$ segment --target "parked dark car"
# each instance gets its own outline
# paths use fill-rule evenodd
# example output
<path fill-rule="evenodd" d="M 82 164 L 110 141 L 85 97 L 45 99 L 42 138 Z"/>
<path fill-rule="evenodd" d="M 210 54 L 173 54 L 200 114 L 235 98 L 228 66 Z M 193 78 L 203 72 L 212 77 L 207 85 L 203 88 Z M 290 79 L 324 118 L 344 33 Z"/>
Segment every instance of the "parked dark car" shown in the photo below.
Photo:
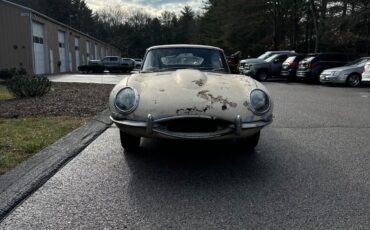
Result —
<path fill-rule="evenodd" d="M 305 58 L 305 55 L 301 54 L 297 54 L 299 55 L 289 57 L 283 62 L 282 67 L 280 74 L 281 76 L 285 77 L 290 81 L 296 80 L 296 75 L 299 63 L 299 62 Z"/>
<path fill-rule="evenodd" d="M 298 79 L 314 81 L 319 82 L 319 77 L 322 71 L 331 68 L 342 66 L 349 62 L 354 60 L 359 57 L 354 55 L 339 53 L 317 53 L 313 54 L 309 54 L 299 63 L 296 75 Z"/>
<path fill-rule="evenodd" d="M 134 60 L 129 58 L 122 58 L 118 56 L 107 56 L 103 58 L 101 62 L 109 72 L 129 72 L 133 70 L 134 68 Z"/>
<path fill-rule="evenodd" d="M 136 62 L 132 59 L 126 58 L 122 58 L 118 56 L 107 56 L 100 60 L 90 60 L 87 65 L 82 65 L 78 66 L 78 70 L 83 73 L 104 73 L 105 70 L 108 70 L 110 72 L 129 72 L 133 70 L 134 68 L 134 62 Z"/>
<path fill-rule="evenodd" d="M 83 73 L 104 73 L 105 67 L 100 60 L 89 60 L 87 65 L 82 65 L 78 66 L 78 70 Z"/>
<path fill-rule="evenodd" d="M 268 79 L 268 78 L 272 78 L 280 75 L 282 67 L 282 63 L 289 57 L 293 55 L 297 55 L 294 53 L 285 53 L 281 54 L 275 54 L 264 60 L 255 60 L 253 63 L 245 64 L 243 70 L 242 69 L 244 75 L 247 75 L 260 81 L 264 81 Z"/>
<path fill-rule="evenodd" d="M 291 54 L 296 52 L 294 51 L 266 51 L 266 52 L 256 58 L 249 58 L 241 60 L 240 59 L 239 72 L 242 73 L 244 72 L 244 67 L 249 64 L 254 64 L 252 63 L 260 62 L 260 60 L 265 60 L 272 56 L 276 54 Z"/>

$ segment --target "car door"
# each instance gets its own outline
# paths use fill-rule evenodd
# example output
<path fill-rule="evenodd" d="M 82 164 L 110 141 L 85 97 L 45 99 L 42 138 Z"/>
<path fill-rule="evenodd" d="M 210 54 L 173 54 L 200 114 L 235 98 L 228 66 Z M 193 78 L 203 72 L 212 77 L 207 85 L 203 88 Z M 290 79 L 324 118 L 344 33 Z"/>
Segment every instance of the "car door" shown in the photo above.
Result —
<path fill-rule="evenodd" d="M 103 65 L 107 65 L 108 63 L 108 59 L 110 58 L 106 57 L 104 58 L 103 58 L 101 62 L 102 62 Z"/>
<path fill-rule="evenodd" d="M 287 54 L 283 54 L 278 56 L 272 61 L 271 66 L 271 70 L 270 68 L 271 74 L 272 75 L 280 75 L 281 67 L 282 69 L 282 64 L 288 57 L 288 55 Z"/>

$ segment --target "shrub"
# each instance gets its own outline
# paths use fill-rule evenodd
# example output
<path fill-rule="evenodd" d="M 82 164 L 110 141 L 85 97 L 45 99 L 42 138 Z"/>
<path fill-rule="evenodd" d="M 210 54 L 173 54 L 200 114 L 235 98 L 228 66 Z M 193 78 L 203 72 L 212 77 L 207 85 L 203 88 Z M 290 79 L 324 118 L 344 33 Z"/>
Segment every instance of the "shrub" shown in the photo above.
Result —
<path fill-rule="evenodd" d="M 18 71 L 16 68 L 12 68 L 10 69 L 4 69 L 0 70 L 0 79 L 2 79 L 6 80 L 10 79 L 14 76 L 19 75 L 27 75 L 27 71 L 23 68 L 18 69 Z"/>
<path fill-rule="evenodd" d="M 0 70 L 0 79 L 2 79 L 6 80 L 11 78 L 15 75 L 16 69 L 14 68 L 10 69 L 4 69 Z"/>
<path fill-rule="evenodd" d="M 7 87 L 8 89 L 14 96 L 19 97 L 32 97 L 41 96 L 45 94 L 50 91 L 51 85 L 51 83 L 47 77 L 41 76 L 18 75 L 17 75 L 16 75 L 7 82 Z"/>

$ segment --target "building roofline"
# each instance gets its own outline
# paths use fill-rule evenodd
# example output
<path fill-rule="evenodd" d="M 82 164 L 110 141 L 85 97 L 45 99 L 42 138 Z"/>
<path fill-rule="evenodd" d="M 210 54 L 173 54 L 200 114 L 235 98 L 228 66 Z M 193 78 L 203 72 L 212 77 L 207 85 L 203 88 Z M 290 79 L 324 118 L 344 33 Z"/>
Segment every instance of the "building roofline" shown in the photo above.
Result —
<path fill-rule="evenodd" d="M 0 2 L 2 2 L 6 4 L 11 5 L 16 7 L 30 12 L 48 20 L 54 23 L 67 28 L 71 30 L 87 37 L 101 43 L 105 45 L 107 45 L 118 50 L 119 49 L 115 47 L 94 37 L 90 35 L 76 29 L 63 23 L 56 20 L 48 16 L 30 8 L 25 6 L 20 5 L 16 3 L 11 2 L 4 0 L 0 0 Z"/>

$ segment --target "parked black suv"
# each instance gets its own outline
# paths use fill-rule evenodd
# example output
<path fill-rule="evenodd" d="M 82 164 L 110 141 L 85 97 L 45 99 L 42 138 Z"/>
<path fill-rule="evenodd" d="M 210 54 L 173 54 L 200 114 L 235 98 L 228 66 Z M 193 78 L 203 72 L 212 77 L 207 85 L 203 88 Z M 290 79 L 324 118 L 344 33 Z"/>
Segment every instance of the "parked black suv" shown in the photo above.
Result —
<path fill-rule="evenodd" d="M 295 80 L 299 62 L 305 58 L 305 55 L 301 54 L 297 54 L 299 55 L 289 57 L 283 62 L 282 67 L 280 74 L 281 76 L 285 77 L 290 81 L 291 81 Z"/>
<path fill-rule="evenodd" d="M 358 57 L 354 55 L 345 54 L 341 53 L 317 53 L 315 54 L 309 54 L 299 63 L 296 75 L 298 79 L 305 80 L 310 80 L 319 81 L 319 77 L 322 71 L 326 69 L 342 66 L 353 60 Z"/>

